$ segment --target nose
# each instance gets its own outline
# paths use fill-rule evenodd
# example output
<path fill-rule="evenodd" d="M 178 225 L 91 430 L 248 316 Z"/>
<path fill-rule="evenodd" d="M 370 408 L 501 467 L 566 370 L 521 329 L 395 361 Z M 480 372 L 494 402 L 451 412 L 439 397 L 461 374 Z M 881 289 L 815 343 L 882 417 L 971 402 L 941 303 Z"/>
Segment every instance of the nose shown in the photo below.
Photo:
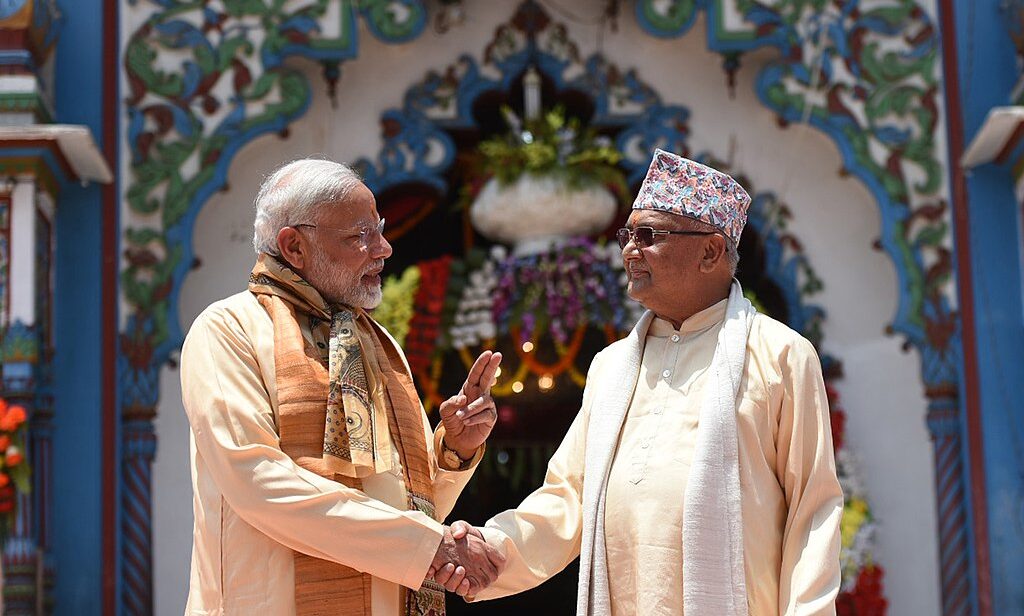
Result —
<path fill-rule="evenodd" d="M 371 245 L 371 257 L 375 259 L 387 259 L 392 255 L 393 251 L 392 247 L 386 238 L 383 233 L 378 236 L 378 241 Z"/>
<path fill-rule="evenodd" d="M 623 261 L 626 262 L 642 259 L 642 254 L 635 242 L 635 236 L 631 235 L 629 240 L 623 248 L 621 249 Z"/>

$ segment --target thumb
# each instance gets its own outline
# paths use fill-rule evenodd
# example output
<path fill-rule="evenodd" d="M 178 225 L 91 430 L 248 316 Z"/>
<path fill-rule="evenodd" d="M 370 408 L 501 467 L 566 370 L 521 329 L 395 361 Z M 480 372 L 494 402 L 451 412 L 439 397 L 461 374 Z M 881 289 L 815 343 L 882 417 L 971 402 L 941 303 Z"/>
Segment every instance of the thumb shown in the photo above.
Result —
<path fill-rule="evenodd" d="M 465 406 L 467 399 L 463 394 L 457 394 L 442 402 L 439 409 L 440 416 L 445 419 L 454 415 L 461 407 Z"/>
<path fill-rule="evenodd" d="M 459 520 L 452 523 L 450 527 L 453 539 L 459 540 L 467 536 L 471 532 L 472 526 L 467 523 L 467 522 Z"/>

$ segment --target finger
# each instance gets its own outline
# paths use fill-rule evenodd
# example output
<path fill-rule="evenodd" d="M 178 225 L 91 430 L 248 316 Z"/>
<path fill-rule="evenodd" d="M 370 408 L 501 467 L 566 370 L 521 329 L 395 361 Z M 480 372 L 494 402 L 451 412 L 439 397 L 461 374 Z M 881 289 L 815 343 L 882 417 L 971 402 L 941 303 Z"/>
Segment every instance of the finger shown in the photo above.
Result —
<path fill-rule="evenodd" d="M 456 414 L 458 410 L 465 406 L 468 400 L 466 396 L 461 394 L 454 395 L 441 403 L 439 410 L 440 415 L 442 419 L 446 419 Z"/>
<path fill-rule="evenodd" d="M 470 580 L 463 580 L 456 591 L 457 594 L 462 597 L 466 597 L 467 593 L 468 595 L 471 588 Z M 477 589 L 478 591 L 483 589 Z"/>
<path fill-rule="evenodd" d="M 426 580 L 434 579 L 437 572 L 437 571 L 433 565 L 431 565 L 425 577 Z"/>
<path fill-rule="evenodd" d="M 471 368 L 464 385 L 462 393 L 474 397 L 478 395 L 480 379 L 484 371 L 488 365 L 493 355 L 489 350 L 481 353 Z"/>
<path fill-rule="evenodd" d="M 455 568 L 453 575 L 442 585 L 450 592 L 456 592 L 465 579 L 466 573 L 466 568 L 459 566 Z"/>
<path fill-rule="evenodd" d="M 462 539 L 470 532 L 471 526 L 467 522 L 459 520 L 452 523 L 450 529 L 453 539 L 458 540 Z"/>
<path fill-rule="evenodd" d="M 479 381 L 480 392 L 485 394 L 489 392 L 496 379 L 497 372 L 502 360 L 502 353 L 496 352 L 491 356 L 487 365 L 486 365 Z"/>
<path fill-rule="evenodd" d="M 456 570 L 456 566 L 452 563 L 448 563 L 438 570 L 434 577 L 435 582 L 444 586 L 450 579 Z"/>
<path fill-rule="evenodd" d="M 488 394 L 477 398 L 456 413 L 459 418 L 464 420 L 477 414 L 484 410 L 489 406 L 493 406 L 493 400 Z"/>
<path fill-rule="evenodd" d="M 477 425 L 485 425 L 492 426 L 496 423 L 497 415 L 496 409 L 493 404 L 480 412 L 470 417 L 463 419 L 463 422 L 466 427 Z"/>

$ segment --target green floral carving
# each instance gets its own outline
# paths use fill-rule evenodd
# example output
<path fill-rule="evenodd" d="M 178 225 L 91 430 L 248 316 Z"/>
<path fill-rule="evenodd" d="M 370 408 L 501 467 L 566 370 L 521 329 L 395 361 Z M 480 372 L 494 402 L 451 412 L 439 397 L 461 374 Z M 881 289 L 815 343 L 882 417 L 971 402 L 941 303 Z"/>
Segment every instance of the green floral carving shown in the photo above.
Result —
<path fill-rule="evenodd" d="M 132 215 L 124 237 L 126 263 L 121 274 L 122 289 L 131 312 L 122 340 L 122 352 L 128 361 L 133 386 L 151 390 L 157 385 L 133 374 L 155 371 L 179 343 L 172 339 L 173 298 L 191 265 L 190 226 L 200 206 L 216 190 L 224 187 L 227 169 L 235 150 L 262 133 L 278 131 L 285 135 L 289 123 L 305 112 L 312 90 L 304 75 L 282 64 L 288 55 L 302 55 L 323 61 L 339 61 L 356 56 L 356 18 L 361 9 L 372 31 L 385 40 L 407 39 L 421 32 L 426 11 L 418 0 L 361 2 L 353 0 L 317 0 L 300 7 L 284 0 L 190 0 L 150 2 L 144 22 L 131 34 L 124 51 L 132 171 L 125 196 Z M 126 407 L 155 405 L 156 392 L 130 390 Z"/>

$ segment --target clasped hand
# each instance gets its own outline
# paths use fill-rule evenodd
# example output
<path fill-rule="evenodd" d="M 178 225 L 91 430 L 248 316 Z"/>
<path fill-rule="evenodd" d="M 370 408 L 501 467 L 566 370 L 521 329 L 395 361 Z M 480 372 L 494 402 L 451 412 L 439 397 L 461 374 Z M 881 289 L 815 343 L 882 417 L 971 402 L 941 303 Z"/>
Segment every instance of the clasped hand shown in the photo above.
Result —
<path fill-rule="evenodd" d="M 500 551 L 485 542 L 479 530 L 464 522 L 459 521 L 444 529 L 444 535 L 427 575 L 450 591 L 464 597 L 476 595 L 496 580 L 505 566 L 505 558 Z"/>

